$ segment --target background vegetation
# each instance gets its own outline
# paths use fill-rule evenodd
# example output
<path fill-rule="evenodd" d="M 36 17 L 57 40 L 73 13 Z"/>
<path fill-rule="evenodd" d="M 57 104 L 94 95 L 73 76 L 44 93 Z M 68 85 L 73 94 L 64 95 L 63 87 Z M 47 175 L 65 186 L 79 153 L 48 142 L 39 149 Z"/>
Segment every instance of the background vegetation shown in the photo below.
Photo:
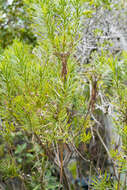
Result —
<path fill-rule="evenodd" d="M 96 45 L 101 48 L 92 49 L 88 55 L 86 65 L 79 56 L 81 44 L 83 40 L 84 24 L 87 20 L 92 20 L 99 11 L 119 11 L 126 8 L 126 2 L 122 1 L 114 2 L 99 0 L 100 1 L 66 0 L 25 0 L 23 1 L 13 1 L 11 4 L 5 1 L 1 1 L 0 39 L 1 43 L 0 66 L 0 169 L 1 181 L 0 185 L 3 190 L 47 190 L 64 189 L 69 190 L 86 189 L 107 190 L 105 189 L 126 190 L 127 186 L 127 120 L 126 116 L 127 104 L 127 88 L 126 83 L 127 79 L 127 60 L 126 41 L 124 41 L 124 51 L 120 50 L 115 53 L 111 51 L 109 47 L 113 46 L 113 41 L 109 38 L 102 41 L 97 41 Z M 100 38 L 104 36 L 104 30 L 97 28 L 91 31 L 96 39 Z"/>
<path fill-rule="evenodd" d="M 22 0 L 11 0 L 9 1 L 5 0 L 1 0 L 0 3 L 0 43 L 2 48 L 5 48 L 7 45 L 12 44 L 13 40 L 17 37 L 17 38 L 26 42 L 27 43 L 31 44 L 31 42 L 34 46 L 36 39 L 36 38 L 34 34 L 32 33 L 30 25 L 30 21 L 27 13 L 24 8 L 24 4 Z"/>

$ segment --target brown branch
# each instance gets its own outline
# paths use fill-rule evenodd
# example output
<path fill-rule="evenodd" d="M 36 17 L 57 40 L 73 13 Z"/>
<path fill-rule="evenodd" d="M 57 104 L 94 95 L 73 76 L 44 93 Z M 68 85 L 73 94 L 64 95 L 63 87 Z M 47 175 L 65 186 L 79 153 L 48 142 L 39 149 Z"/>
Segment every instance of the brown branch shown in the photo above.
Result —
<path fill-rule="evenodd" d="M 70 53 L 69 52 L 65 53 L 61 53 L 55 52 L 55 55 L 61 60 L 62 66 L 61 76 L 65 79 L 64 80 L 66 79 L 67 71 L 67 62 L 70 55 Z"/>
<path fill-rule="evenodd" d="M 59 145 L 60 159 L 60 184 L 62 184 L 63 178 L 63 143 L 61 142 L 60 141 Z M 60 186 L 59 189 L 60 190 Z"/>

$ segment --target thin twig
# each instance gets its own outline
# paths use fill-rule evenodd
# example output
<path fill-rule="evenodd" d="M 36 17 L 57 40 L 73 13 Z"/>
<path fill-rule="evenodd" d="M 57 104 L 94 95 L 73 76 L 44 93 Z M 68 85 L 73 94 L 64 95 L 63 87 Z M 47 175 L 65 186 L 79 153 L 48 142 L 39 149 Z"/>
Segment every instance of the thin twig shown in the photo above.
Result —
<path fill-rule="evenodd" d="M 100 140 L 106 151 L 108 155 L 108 156 L 112 162 L 113 164 L 113 168 L 115 176 L 118 182 L 119 179 L 118 178 L 117 172 L 116 174 L 115 164 L 111 156 L 109 151 L 102 138 L 98 130 L 98 127 L 97 130 L 94 129 L 96 132 Z"/>
<path fill-rule="evenodd" d="M 78 150 L 73 142 L 72 145 L 75 150 L 84 161 L 89 162 L 91 161 L 89 160 L 88 160 L 85 158 L 84 157 Z"/>

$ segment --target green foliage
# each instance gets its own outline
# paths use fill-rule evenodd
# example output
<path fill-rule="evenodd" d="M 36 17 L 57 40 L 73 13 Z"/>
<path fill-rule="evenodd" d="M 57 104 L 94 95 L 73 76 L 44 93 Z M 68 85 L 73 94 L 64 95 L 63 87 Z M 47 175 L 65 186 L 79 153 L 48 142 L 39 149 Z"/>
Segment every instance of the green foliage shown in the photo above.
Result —
<path fill-rule="evenodd" d="M 27 8 L 29 5 L 29 9 L 26 10 L 30 12 L 31 17 L 34 21 L 32 25 L 33 28 L 38 37 L 38 43 L 41 44 L 41 50 L 46 52 L 46 54 L 48 53 L 53 54 L 53 52 L 58 54 L 58 52 L 70 52 L 75 46 L 80 38 L 80 32 L 82 28 L 81 25 L 81 18 L 83 14 L 83 7 L 80 5 L 82 4 L 81 0 L 77 0 L 71 1 L 72 0 L 63 1 L 59 0 L 57 1 L 53 0 L 49 1 L 45 1 L 45 0 L 38 3 L 38 1 L 31 1 L 31 3 L 28 2 L 30 1 L 25 0 L 25 3 L 27 3 Z"/>
<path fill-rule="evenodd" d="M 0 111 L 3 124 L 6 128 L 5 133 L 9 132 L 16 129 L 15 126 L 19 125 L 22 129 L 26 130 L 30 130 L 39 134 L 43 134 L 43 140 L 45 143 L 47 139 L 50 143 L 53 140 L 64 139 L 66 142 L 66 139 L 71 140 L 68 133 L 70 129 L 70 123 L 68 123 L 69 117 L 67 113 L 67 109 L 72 109 L 73 102 L 74 96 L 77 103 L 76 108 L 77 110 L 82 101 L 79 92 L 77 96 L 77 90 L 78 74 L 74 70 L 75 64 L 70 62 L 70 76 L 68 76 L 67 82 L 64 84 L 61 79 L 60 74 L 56 77 L 55 73 L 60 73 L 59 65 L 50 62 L 42 65 L 41 64 L 37 57 L 31 54 L 29 49 L 27 45 L 24 45 L 17 41 L 16 40 L 12 47 L 7 49 L 4 53 L 0 68 L 1 72 L 1 92 L 0 90 L 1 98 L 1 106 Z M 80 125 L 84 122 L 83 120 L 78 123 L 74 123 L 76 131 L 76 124 L 80 129 Z M 75 121 L 78 116 L 75 116 L 74 121 Z"/>
<path fill-rule="evenodd" d="M 41 33 L 41 41 L 39 37 L 39 47 L 34 49 L 35 55 L 40 49 L 41 58 L 30 54 L 27 46 L 16 41 L 13 46 L 5 51 L 1 66 L 1 86 L 6 92 L 6 94 L 1 93 L 2 106 L 7 108 L 1 110 L 3 121 L 7 119 L 18 123 L 25 130 L 29 129 L 38 134 L 43 134 L 43 142 L 47 141 L 51 143 L 52 141 L 61 139 L 71 141 L 71 138 L 69 134 L 70 127 L 68 111 L 72 109 L 74 97 L 77 104 L 77 109 L 82 102 L 82 96 L 79 96 L 78 87 L 79 77 L 77 72 L 74 58 L 71 55 L 77 42 L 75 38 L 79 36 L 81 24 L 80 19 L 82 15 L 81 1 L 56 1 L 42 1 L 44 2 L 34 4 L 30 3 L 29 5 L 32 6 L 32 14 L 34 18 L 34 22 L 33 27 L 37 29 L 37 34 Z M 62 60 L 59 56 L 62 52 L 64 55 L 67 51 L 69 53 L 67 78 L 66 82 L 63 82 L 60 75 L 61 73 L 61 68 Z M 74 123 L 75 127 L 75 130 L 77 130 L 76 124 L 80 129 L 80 126 L 84 121 L 79 124 Z M 7 102 L 4 102 L 5 98 Z M 72 12 L 69 11 L 71 8 Z M 74 120 L 78 117 L 77 115 Z"/>
<path fill-rule="evenodd" d="M 93 183 L 92 184 L 95 190 L 106 190 L 108 188 L 110 190 L 112 189 L 112 181 L 110 176 L 109 176 L 105 173 L 104 177 L 103 175 L 102 177 L 100 173 L 99 179 L 97 179 L 95 178 L 97 177 L 93 178 Z"/>
<path fill-rule="evenodd" d="M 39 190 L 42 189 L 46 190 L 58 188 L 59 184 L 56 177 L 52 176 L 51 170 L 53 169 L 47 159 L 51 160 L 52 155 L 46 154 L 45 147 L 50 153 L 53 149 L 52 145 L 57 144 L 56 155 L 58 158 L 61 152 L 57 152 L 61 142 L 67 144 L 74 144 L 76 149 L 81 142 L 87 145 L 94 136 L 93 131 L 99 132 L 93 127 L 97 124 L 100 125 L 95 116 L 102 111 L 106 114 L 106 107 L 105 103 L 109 103 L 114 106 L 119 114 L 114 120 L 116 129 L 123 139 L 123 149 L 121 153 L 116 150 L 112 150 L 108 152 L 113 160 L 117 163 L 120 175 L 126 171 L 126 159 L 124 159 L 124 153 L 126 153 L 127 141 L 127 132 L 126 128 L 127 124 L 126 115 L 127 106 L 126 101 L 127 97 L 126 76 L 127 56 L 126 51 L 115 57 L 108 52 L 102 50 L 100 54 L 96 52 L 91 57 L 91 64 L 83 66 L 84 72 L 80 76 L 79 67 L 75 58 L 74 54 L 76 50 L 76 46 L 81 38 L 82 28 L 82 21 L 84 17 L 92 17 L 95 7 L 110 5 L 109 1 L 97 1 L 65 0 L 40 0 L 32 1 L 24 0 L 27 10 L 32 21 L 32 28 L 37 37 L 37 44 L 34 49 L 25 43 L 15 39 L 12 46 L 5 49 L 0 59 L 0 104 L 1 134 L 10 153 L 6 152 L 7 156 L 3 157 L 3 146 L 0 147 L 0 154 L 3 158 L 0 165 L 0 170 L 5 178 L 17 176 L 22 176 L 29 189 Z M 111 188 L 111 184 L 107 180 L 107 172 L 104 177 L 94 181 L 93 185 L 95 189 L 102 189 Z M 76 163 L 69 166 L 73 176 L 76 179 Z M 92 8 L 84 11 L 84 2 L 92 6 Z M 21 138 L 22 142 L 13 143 L 17 136 Z M 99 35 L 103 31 L 95 30 L 95 35 Z M 112 185 L 119 187 L 119 180 Z M 63 170 L 61 161 L 59 169 Z M 120 59 L 124 60 L 122 65 Z"/>
<path fill-rule="evenodd" d="M 14 158 L 11 158 L 9 154 L 8 157 L 7 156 L 4 160 L 2 159 L 1 158 L 0 165 L 0 171 L 3 176 L 3 180 L 4 179 L 11 177 L 11 178 L 14 177 L 19 176 L 20 166 L 17 166 Z"/>
<path fill-rule="evenodd" d="M 73 161 L 72 163 L 69 163 L 68 167 L 71 172 L 74 179 L 76 179 L 77 175 L 76 169 L 77 170 L 76 162 Z"/>
<path fill-rule="evenodd" d="M 5 50 L 1 60 L 0 69 L 0 100 L 1 104 L 0 109 L 0 116 L 2 120 L 2 125 L 3 129 L 2 136 L 8 140 L 9 144 L 12 143 L 11 138 L 11 132 L 16 133 L 17 129 L 23 131 L 29 134 L 38 135 L 42 143 L 50 145 L 53 142 L 58 142 L 62 139 L 63 142 L 71 142 L 74 135 L 79 144 L 81 140 L 80 136 L 75 136 L 80 129 L 85 121 L 83 116 L 85 109 L 83 101 L 82 89 L 79 89 L 80 83 L 80 77 L 76 69 L 76 61 L 72 55 L 77 42 L 80 38 L 80 18 L 83 12 L 80 5 L 80 1 L 57 1 L 43 1 L 42 3 L 30 4 L 35 12 L 31 12 L 36 19 L 34 21 L 33 28 L 36 27 L 38 39 L 38 47 L 35 48 L 31 54 L 31 48 L 17 40 L 14 41 L 13 45 Z M 30 179 L 26 183 L 30 189 L 38 189 L 42 188 L 53 189 L 59 185 L 53 182 L 56 178 L 52 178 L 51 174 L 47 168 L 41 166 L 41 156 L 38 151 L 35 156 L 29 153 L 25 142 L 24 144 L 18 145 L 14 153 L 15 162 L 21 167 L 20 176 L 25 172 L 31 172 Z M 63 61 L 59 55 L 66 54 L 67 51 L 69 55 L 67 62 L 67 73 L 66 80 L 62 78 L 61 73 Z M 30 171 L 25 169 L 27 163 L 32 166 L 35 159 L 37 164 Z M 76 114 L 73 118 L 71 115 L 71 111 L 73 108 L 73 104 L 76 112 L 79 110 L 79 114 Z M 35 174 L 36 170 L 39 171 L 37 177 Z M 82 104 L 82 109 L 78 109 Z M 41 34 L 41 39 L 39 38 L 39 34 Z M 40 160 L 37 161 L 38 155 Z M 85 142 L 85 135 L 83 139 Z M 75 38 L 78 38 L 76 42 Z M 26 160 L 24 165 L 24 159 Z M 69 11 L 71 8 L 72 12 Z M 41 17 L 41 22 L 39 23 Z"/>

